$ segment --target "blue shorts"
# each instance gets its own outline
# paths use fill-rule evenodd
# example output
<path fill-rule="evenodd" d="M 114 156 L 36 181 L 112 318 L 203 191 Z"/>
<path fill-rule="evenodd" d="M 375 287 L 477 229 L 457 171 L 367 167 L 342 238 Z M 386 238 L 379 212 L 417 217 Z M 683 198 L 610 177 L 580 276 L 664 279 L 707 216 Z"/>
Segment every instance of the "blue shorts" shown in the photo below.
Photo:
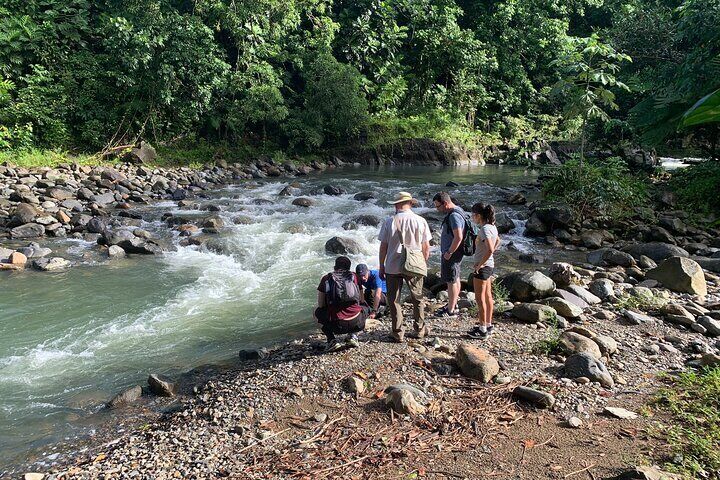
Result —
<path fill-rule="evenodd" d="M 462 256 L 455 256 L 449 260 L 445 260 L 444 255 L 441 259 L 441 265 L 440 276 L 442 281 L 445 282 L 450 283 L 458 281 L 460 279 L 461 271 L 461 266 Z"/>

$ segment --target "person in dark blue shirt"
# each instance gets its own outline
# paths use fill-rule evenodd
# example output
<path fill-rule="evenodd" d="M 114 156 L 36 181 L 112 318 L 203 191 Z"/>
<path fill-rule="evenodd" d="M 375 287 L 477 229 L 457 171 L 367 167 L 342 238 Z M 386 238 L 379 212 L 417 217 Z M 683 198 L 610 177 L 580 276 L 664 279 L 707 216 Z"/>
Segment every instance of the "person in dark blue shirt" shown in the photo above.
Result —
<path fill-rule="evenodd" d="M 363 297 L 368 305 L 372 307 L 372 312 L 370 317 L 373 318 L 384 311 L 384 307 L 387 306 L 386 292 L 387 293 L 386 281 L 380 278 L 379 270 L 370 270 L 366 264 L 359 264 L 356 268 L 356 274 L 363 289 Z"/>

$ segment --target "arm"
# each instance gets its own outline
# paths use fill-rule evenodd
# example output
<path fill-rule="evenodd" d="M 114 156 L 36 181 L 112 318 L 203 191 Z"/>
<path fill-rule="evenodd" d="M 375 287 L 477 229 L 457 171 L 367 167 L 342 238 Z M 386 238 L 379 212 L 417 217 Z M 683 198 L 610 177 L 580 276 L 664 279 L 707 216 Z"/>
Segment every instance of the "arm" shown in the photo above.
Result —
<path fill-rule="evenodd" d="M 382 288 L 378 288 L 374 290 L 373 303 L 373 312 L 377 312 L 380 305 L 381 300 L 382 296 Z"/>
<path fill-rule="evenodd" d="M 426 263 L 429 258 L 430 254 L 430 243 L 428 242 L 424 242 L 421 247 Z"/>
<path fill-rule="evenodd" d="M 448 252 L 445 253 L 445 260 L 449 260 L 459 247 L 462 241 L 463 235 L 463 228 L 454 228 L 453 231 L 453 241 L 450 247 Z"/>
<path fill-rule="evenodd" d="M 388 247 L 388 243 L 383 241 L 380 246 L 379 253 L 379 275 L 381 279 L 385 280 L 385 260 L 387 255 Z"/>
<path fill-rule="evenodd" d="M 317 306 L 320 308 L 326 306 L 326 297 L 324 292 L 318 290 L 317 295 Z"/>
<path fill-rule="evenodd" d="M 484 241 L 488 242 L 488 249 L 486 253 L 474 266 L 474 270 L 478 271 L 477 270 L 482 267 L 493 254 L 499 245 L 499 236 L 493 241 L 491 242 L 486 239 Z"/>

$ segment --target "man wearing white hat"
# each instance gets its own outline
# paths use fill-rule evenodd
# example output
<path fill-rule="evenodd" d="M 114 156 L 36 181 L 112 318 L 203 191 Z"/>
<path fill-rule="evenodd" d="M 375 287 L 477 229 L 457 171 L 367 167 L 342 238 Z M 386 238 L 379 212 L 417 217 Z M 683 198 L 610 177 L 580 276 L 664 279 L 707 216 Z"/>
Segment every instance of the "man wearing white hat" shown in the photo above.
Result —
<path fill-rule="evenodd" d="M 426 220 L 413 212 L 411 208 L 414 200 L 409 192 L 399 192 L 393 200 L 387 203 L 395 205 L 395 214 L 388 218 L 382 225 L 379 236 L 381 243 L 379 253 L 379 269 L 380 277 L 386 279 L 387 289 L 387 299 L 390 309 L 392 324 L 391 339 L 401 343 L 404 339 L 404 320 L 401 303 L 401 292 L 403 283 L 407 283 L 414 309 L 414 325 L 416 334 L 421 338 L 427 336 L 429 330 L 425 323 L 423 287 L 424 279 L 427 273 L 427 261 L 429 257 L 431 233 Z"/>

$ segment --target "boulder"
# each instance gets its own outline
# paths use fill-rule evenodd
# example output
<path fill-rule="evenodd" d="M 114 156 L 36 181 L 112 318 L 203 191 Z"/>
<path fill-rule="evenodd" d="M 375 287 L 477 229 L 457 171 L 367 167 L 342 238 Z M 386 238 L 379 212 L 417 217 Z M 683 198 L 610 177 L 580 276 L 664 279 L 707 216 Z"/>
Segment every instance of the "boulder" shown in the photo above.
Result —
<path fill-rule="evenodd" d="M 54 257 L 49 259 L 47 258 L 41 258 L 34 260 L 32 264 L 34 268 L 43 271 L 55 271 L 64 269 L 70 266 L 71 262 L 63 258 L 59 257 Z"/>
<path fill-rule="evenodd" d="M 97 217 L 92 217 L 86 226 L 87 231 L 91 233 L 97 233 L 102 234 L 107 228 L 107 218 L 105 217 L 95 216 Z"/>
<path fill-rule="evenodd" d="M 113 183 L 118 183 L 124 181 L 122 180 L 127 180 L 127 177 L 122 173 L 113 168 L 107 168 L 104 169 L 101 173 L 101 178 L 108 180 Z"/>
<path fill-rule="evenodd" d="M 24 265 L 26 264 L 28 260 L 26 256 L 18 251 L 14 251 L 16 252 L 11 253 L 9 257 L 8 258 L 8 263 L 14 265 Z"/>
<path fill-rule="evenodd" d="M 117 245 L 111 245 L 108 249 L 108 257 L 113 258 L 120 258 L 125 256 L 126 254 L 123 248 Z"/>
<path fill-rule="evenodd" d="M 569 285 L 567 288 L 568 291 L 573 294 L 580 298 L 588 304 L 592 305 L 601 303 L 601 299 L 596 296 L 583 287 L 576 285 Z"/>
<path fill-rule="evenodd" d="M 551 265 L 549 271 L 549 276 L 555 283 L 557 287 L 564 288 L 571 284 L 579 282 L 582 277 L 576 272 L 571 264 L 562 262 L 556 262 Z"/>
<path fill-rule="evenodd" d="M 611 337 L 604 335 L 597 335 L 591 339 L 598 345 L 603 356 L 609 357 L 614 354 L 618 351 L 618 344 L 616 340 Z"/>
<path fill-rule="evenodd" d="M 484 383 L 488 382 L 499 373 L 499 366 L 498 362 L 488 351 L 476 347 L 470 344 L 464 343 L 456 349 L 456 361 L 463 374 L 467 377 L 479 380 Z"/>
<path fill-rule="evenodd" d="M 375 194 L 372 192 L 360 192 L 356 194 L 355 194 L 353 198 L 358 201 L 366 201 L 371 200 L 376 198 Z"/>
<path fill-rule="evenodd" d="M 593 265 L 602 266 L 619 266 L 627 268 L 637 265 L 633 256 L 628 253 L 612 248 L 602 248 L 587 254 L 587 261 Z"/>
<path fill-rule="evenodd" d="M 580 297 L 566 290 L 562 289 L 557 289 L 553 294 L 553 295 L 561 298 L 583 309 L 587 309 L 589 306 L 588 302 L 587 302 Z"/>
<path fill-rule="evenodd" d="M 549 393 L 538 390 L 525 386 L 517 386 L 513 391 L 513 395 L 534 405 L 539 408 L 551 408 L 555 402 L 554 396 Z"/>
<path fill-rule="evenodd" d="M 110 204 L 115 202 L 115 196 L 111 191 L 106 193 L 93 195 L 90 197 L 90 201 L 95 204 L 102 207 Z"/>
<path fill-rule="evenodd" d="M 66 189 L 57 187 L 54 187 L 46 189 L 46 196 L 50 197 L 56 200 L 61 201 L 72 199 L 74 196 L 72 192 Z"/>
<path fill-rule="evenodd" d="M 623 248 L 623 251 L 628 253 L 637 259 L 644 255 L 656 262 L 661 262 L 666 259 L 673 256 L 688 257 L 689 255 L 687 251 L 674 245 L 660 242 L 652 242 L 648 243 L 633 244 Z"/>
<path fill-rule="evenodd" d="M 332 185 L 326 185 L 323 189 L 323 193 L 327 195 L 336 196 L 342 195 L 343 194 L 347 192 L 343 189 L 339 187 Z"/>
<path fill-rule="evenodd" d="M 697 263 L 701 265 L 703 269 L 715 273 L 720 274 L 720 257 L 715 257 L 715 254 L 712 258 L 697 258 Z"/>
<path fill-rule="evenodd" d="M 546 297 L 556 290 L 554 281 L 537 270 L 533 272 L 524 274 L 517 276 L 513 276 L 509 291 L 510 297 L 514 300 L 526 302 Z"/>
<path fill-rule="evenodd" d="M 542 221 L 538 212 L 534 210 L 530 215 L 525 224 L 524 236 L 543 236 L 547 234 L 550 230 L 546 224 Z"/>
<path fill-rule="evenodd" d="M 596 249 L 601 247 L 606 237 L 605 232 L 598 230 L 587 230 L 582 232 L 580 239 L 581 243 L 587 248 Z"/>
<path fill-rule="evenodd" d="M 561 316 L 567 318 L 576 318 L 581 316 L 584 310 L 576 305 L 560 297 L 549 297 L 539 301 L 539 303 L 550 306 Z"/>
<path fill-rule="evenodd" d="M 720 320 L 718 320 L 706 315 L 698 317 L 697 323 L 706 329 L 705 335 L 711 337 L 715 337 L 720 336 Z"/>
<path fill-rule="evenodd" d="M 526 198 L 522 193 L 518 192 L 506 198 L 506 200 L 507 204 L 512 205 L 523 205 L 527 203 L 527 199 Z"/>
<path fill-rule="evenodd" d="M 13 226 L 17 226 L 33 222 L 37 218 L 39 214 L 38 210 L 33 206 L 27 203 L 20 203 L 16 208 L 13 214 L 10 225 Z"/>
<path fill-rule="evenodd" d="M 151 255 L 160 253 L 162 250 L 160 246 L 151 241 L 147 241 L 139 237 L 134 236 L 120 241 L 116 244 L 123 249 L 127 253 L 134 254 Z"/>
<path fill-rule="evenodd" d="M 342 237 L 333 237 L 326 242 L 325 247 L 325 251 L 330 254 L 356 254 L 361 253 L 361 248 L 359 243 L 352 238 Z"/>
<path fill-rule="evenodd" d="M 544 322 L 557 317 L 557 312 L 550 306 L 533 303 L 519 303 L 513 307 L 511 314 L 523 322 L 530 323 Z"/>
<path fill-rule="evenodd" d="M 15 227 L 10 230 L 10 237 L 15 239 L 19 239 L 34 238 L 41 237 L 45 232 L 45 226 L 35 223 L 28 223 Z"/>
<path fill-rule="evenodd" d="M 504 212 L 499 212 L 496 216 L 495 226 L 500 234 L 508 233 L 514 229 L 515 229 L 515 224 L 508 214 Z"/>
<path fill-rule="evenodd" d="M 315 201 L 309 198 L 305 197 L 300 197 L 293 200 L 292 205 L 297 206 L 304 207 L 306 208 L 315 205 Z"/>
<path fill-rule="evenodd" d="M 346 222 L 342 225 L 343 229 L 348 230 L 354 230 L 361 226 L 368 226 L 377 227 L 382 221 L 380 218 L 374 215 L 360 215 L 354 217 L 350 220 Z"/>
<path fill-rule="evenodd" d="M 599 346 L 591 339 L 577 333 L 570 331 L 564 331 L 559 338 L 559 342 L 562 349 L 569 354 L 582 353 L 586 353 L 596 359 L 600 359 L 602 356 Z"/>
<path fill-rule="evenodd" d="M 107 408 L 116 408 L 124 406 L 132 403 L 139 399 L 142 395 L 142 387 L 138 385 L 129 388 L 118 394 L 113 397 L 107 404 Z"/>
<path fill-rule="evenodd" d="M 6 248 L 0 246 L 0 262 L 2 262 L 8 260 L 11 254 L 12 255 L 15 251 L 16 250 Z"/>
<path fill-rule="evenodd" d="M 156 374 L 150 374 L 148 378 L 148 384 L 152 393 L 158 396 L 164 396 L 169 397 L 175 395 L 177 389 L 177 385 L 168 378 L 164 376 Z"/>
<path fill-rule="evenodd" d="M 614 294 L 614 282 L 608 279 L 602 278 L 593 281 L 589 285 L 589 291 L 594 295 L 603 300 L 609 296 Z"/>
<path fill-rule="evenodd" d="M 224 226 L 224 221 L 218 216 L 212 216 L 203 220 L 202 227 L 205 229 L 211 229 L 216 231 Z"/>
<path fill-rule="evenodd" d="M 648 278 L 656 280 L 660 282 L 667 288 L 673 291 L 688 293 L 695 295 L 703 296 L 707 295 L 707 287 L 702 267 L 692 259 L 675 256 L 665 260 L 657 267 L 648 271 L 646 275 Z"/>
<path fill-rule="evenodd" d="M 614 385 L 614 381 L 603 362 L 595 358 L 591 355 L 587 353 L 577 353 L 568 357 L 565 362 L 565 376 L 569 378 L 575 378 L 584 377 L 588 378 L 592 381 L 596 381 L 606 388 L 612 388 Z"/>
<path fill-rule="evenodd" d="M 137 164 L 149 163 L 155 160 L 157 157 L 156 151 L 152 145 L 145 141 L 141 141 L 139 144 L 132 148 L 123 156 L 123 160 L 130 163 Z"/>

